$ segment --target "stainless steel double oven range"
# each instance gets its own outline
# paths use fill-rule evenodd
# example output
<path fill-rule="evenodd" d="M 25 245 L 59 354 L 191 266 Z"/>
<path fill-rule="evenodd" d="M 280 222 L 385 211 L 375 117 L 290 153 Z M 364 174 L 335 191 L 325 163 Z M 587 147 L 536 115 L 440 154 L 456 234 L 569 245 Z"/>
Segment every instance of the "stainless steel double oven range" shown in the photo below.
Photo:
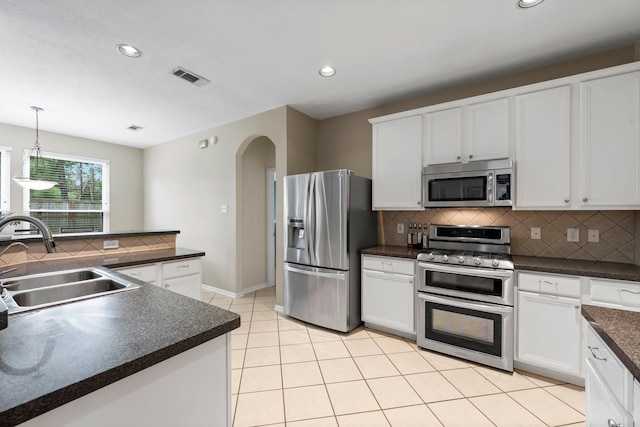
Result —
<path fill-rule="evenodd" d="M 417 343 L 419 347 L 440 352 L 508 371 L 513 371 L 514 333 L 514 279 L 513 264 L 510 254 L 510 227 L 502 227 L 431 225 L 429 233 L 429 250 L 418 255 L 418 273 L 416 305 L 417 321 Z"/>

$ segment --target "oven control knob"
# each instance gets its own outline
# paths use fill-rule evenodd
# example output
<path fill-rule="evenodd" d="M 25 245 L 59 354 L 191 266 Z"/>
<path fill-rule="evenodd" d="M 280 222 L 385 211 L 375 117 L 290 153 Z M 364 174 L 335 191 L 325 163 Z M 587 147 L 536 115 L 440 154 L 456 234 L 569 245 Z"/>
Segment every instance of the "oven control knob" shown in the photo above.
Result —
<path fill-rule="evenodd" d="M 465 258 L 463 256 L 459 256 L 457 260 L 459 264 L 463 264 L 465 262 Z"/>
<path fill-rule="evenodd" d="M 433 253 L 429 253 L 427 256 L 428 260 L 433 260 L 435 257 Z"/>
<path fill-rule="evenodd" d="M 442 261 L 444 262 L 448 262 L 448 257 L 447 255 L 443 255 L 442 257 Z"/>
<path fill-rule="evenodd" d="M 481 263 L 481 261 L 479 257 L 474 257 L 473 261 L 475 265 L 480 265 Z"/>
<path fill-rule="evenodd" d="M 492 265 L 493 267 L 497 267 L 499 266 L 499 262 L 498 259 L 493 259 L 492 261 Z"/>

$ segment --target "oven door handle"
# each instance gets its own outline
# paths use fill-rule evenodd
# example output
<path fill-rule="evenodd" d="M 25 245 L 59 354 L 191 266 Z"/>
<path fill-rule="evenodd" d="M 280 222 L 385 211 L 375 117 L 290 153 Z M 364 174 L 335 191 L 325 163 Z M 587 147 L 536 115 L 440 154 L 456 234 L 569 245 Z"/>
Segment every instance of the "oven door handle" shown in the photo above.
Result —
<path fill-rule="evenodd" d="M 460 274 L 483 278 L 500 279 L 510 278 L 513 274 L 513 271 L 509 270 L 499 271 L 495 271 L 482 268 L 471 268 L 455 266 L 450 266 L 448 265 L 442 266 L 438 264 L 424 263 L 418 263 L 419 268 L 430 271 L 455 274 Z"/>
<path fill-rule="evenodd" d="M 461 308 L 479 311 L 483 311 L 496 314 L 508 314 L 513 312 L 513 307 L 508 306 L 492 305 L 484 304 L 475 301 L 471 302 L 468 302 L 456 299 L 446 298 L 418 292 L 418 298 L 423 300 Z"/>

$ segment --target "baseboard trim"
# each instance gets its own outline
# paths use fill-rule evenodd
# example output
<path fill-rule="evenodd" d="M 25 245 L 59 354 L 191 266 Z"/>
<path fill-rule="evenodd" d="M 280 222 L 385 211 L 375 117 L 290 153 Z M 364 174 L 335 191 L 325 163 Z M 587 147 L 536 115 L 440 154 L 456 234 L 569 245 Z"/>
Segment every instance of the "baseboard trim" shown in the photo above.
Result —
<path fill-rule="evenodd" d="M 201 285 L 201 288 L 207 291 L 227 296 L 231 298 L 239 298 L 244 296 L 250 293 L 263 289 L 271 287 L 268 283 L 262 283 L 243 290 L 237 293 L 224 289 L 215 287 L 210 285 L 204 284 Z"/>

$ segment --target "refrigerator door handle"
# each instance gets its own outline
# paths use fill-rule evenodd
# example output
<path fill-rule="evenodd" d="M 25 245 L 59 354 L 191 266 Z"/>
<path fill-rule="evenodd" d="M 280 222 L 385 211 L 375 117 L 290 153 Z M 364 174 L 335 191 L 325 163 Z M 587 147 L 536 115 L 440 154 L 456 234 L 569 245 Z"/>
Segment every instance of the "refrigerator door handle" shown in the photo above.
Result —
<path fill-rule="evenodd" d="M 300 269 L 286 265 L 285 265 L 284 269 L 288 271 L 306 275 L 313 276 L 343 280 L 347 277 L 345 273 L 329 273 L 313 271 L 306 270 Z"/>
<path fill-rule="evenodd" d="M 316 183 L 316 178 L 315 174 L 311 174 L 309 180 L 309 189 L 307 195 L 307 209 L 305 221 L 306 223 L 306 235 L 307 249 L 309 256 L 310 265 L 317 265 L 317 259 L 315 250 L 316 230 L 315 221 L 316 223 L 315 213 L 316 205 L 315 201 Z"/>

